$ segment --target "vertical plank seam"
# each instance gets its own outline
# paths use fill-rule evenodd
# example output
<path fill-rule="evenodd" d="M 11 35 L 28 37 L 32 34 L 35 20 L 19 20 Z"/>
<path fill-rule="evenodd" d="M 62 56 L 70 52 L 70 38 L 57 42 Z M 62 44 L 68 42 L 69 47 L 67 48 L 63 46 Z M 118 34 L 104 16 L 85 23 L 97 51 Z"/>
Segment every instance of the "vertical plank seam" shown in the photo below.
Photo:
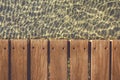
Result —
<path fill-rule="evenodd" d="M 48 47 L 47 52 L 47 59 L 48 57 L 47 64 L 47 69 L 48 67 L 47 73 L 48 71 L 47 75 L 47 79 L 50 80 L 50 40 L 48 40 L 47 49 Z"/>
<path fill-rule="evenodd" d="M 110 51 L 109 49 L 110 54 L 109 59 L 110 57 L 109 62 L 109 80 L 112 80 L 111 75 L 112 71 L 111 73 L 112 69 L 112 41 L 109 41 L 110 46 L 109 47 Z"/>
<path fill-rule="evenodd" d="M 68 39 L 67 43 L 67 80 L 70 80 L 70 66 L 68 66 L 68 63 L 70 65 L 70 41 Z M 69 63 L 68 62 L 69 60 Z"/>
<path fill-rule="evenodd" d="M 11 40 L 9 38 L 8 43 L 8 80 L 11 80 Z"/>
<path fill-rule="evenodd" d="M 88 69 L 88 80 L 91 80 L 91 43 L 93 42 L 89 41 L 88 42 L 88 66 L 89 64 Z M 90 71 L 90 72 L 89 73 L 89 71 Z"/>
<path fill-rule="evenodd" d="M 31 80 L 31 53 L 30 49 L 31 45 L 30 39 L 28 39 L 27 42 L 27 80 Z"/>

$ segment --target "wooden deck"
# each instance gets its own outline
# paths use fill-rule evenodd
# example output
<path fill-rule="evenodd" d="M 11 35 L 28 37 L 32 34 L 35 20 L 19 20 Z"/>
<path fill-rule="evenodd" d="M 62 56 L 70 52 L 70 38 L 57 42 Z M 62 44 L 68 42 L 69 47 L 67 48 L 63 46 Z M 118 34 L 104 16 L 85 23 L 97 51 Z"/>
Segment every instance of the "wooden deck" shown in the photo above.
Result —
<path fill-rule="evenodd" d="M 52 40 L 36 39 L 26 40 L 28 39 L 24 40 L 0 40 L 0 80 L 120 80 L 120 40 L 90 40 L 92 41 L 86 40 Z"/>

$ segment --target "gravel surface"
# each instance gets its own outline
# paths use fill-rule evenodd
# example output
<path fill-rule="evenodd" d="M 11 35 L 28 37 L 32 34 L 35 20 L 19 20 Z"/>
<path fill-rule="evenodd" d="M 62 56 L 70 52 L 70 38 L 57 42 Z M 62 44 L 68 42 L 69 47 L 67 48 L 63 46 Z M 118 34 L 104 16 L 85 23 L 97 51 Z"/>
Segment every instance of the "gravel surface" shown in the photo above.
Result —
<path fill-rule="evenodd" d="M 19 39 L 28 38 L 36 39 L 37 38 L 47 38 L 47 39 L 51 38 L 55 38 L 62 39 L 62 38 L 67 39 L 120 39 L 120 0 L 0 0 L 0 38 L 4 38 L 6 39 L 10 38 L 15 39 L 15 38 Z"/>

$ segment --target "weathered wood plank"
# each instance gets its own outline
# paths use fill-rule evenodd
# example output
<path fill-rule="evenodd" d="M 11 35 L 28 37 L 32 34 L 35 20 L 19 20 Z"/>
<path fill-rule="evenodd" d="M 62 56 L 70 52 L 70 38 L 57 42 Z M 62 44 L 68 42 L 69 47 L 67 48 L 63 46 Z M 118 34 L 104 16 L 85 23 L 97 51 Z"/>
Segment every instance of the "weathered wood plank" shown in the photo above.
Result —
<path fill-rule="evenodd" d="M 118 40 L 113 40 L 112 43 L 112 68 L 111 72 L 112 70 L 111 74 L 112 72 L 111 78 L 112 76 L 112 80 L 120 80 L 120 41 Z"/>
<path fill-rule="evenodd" d="M 110 42 L 106 40 L 93 40 L 92 43 L 92 48 L 91 46 L 92 51 L 91 54 L 91 80 L 109 80 L 109 67 L 110 53 L 109 48 L 110 50 Z"/>
<path fill-rule="evenodd" d="M 70 43 L 70 80 L 88 80 L 88 41 L 86 40 L 71 40 Z"/>
<path fill-rule="evenodd" d="M 11 40 L 11 80 L 27 80 L 27 40 Z"/>
<path fill-rule="evenodd" d="M 0 80 L 8 80 L 8 40 L 0 40 Z"/>
<path fill-rule="evenodd" d="M 50 40 L 50 80 L 67 80 L 67 40 Z"/>
<path fill-rule="evenodd" d="M 46 40 L 31 40 L 31 49 L 30 47 L 31 54 L 31 80 L 47 80 L 47 76 L 48 72 L 47 69 L 48 71 L 47 66 L 48 66 L 47 62 L 47 58 L 48 54 L 47 56 L 48 52 L 47 54 L 48 46 L 48 41 Z"/>

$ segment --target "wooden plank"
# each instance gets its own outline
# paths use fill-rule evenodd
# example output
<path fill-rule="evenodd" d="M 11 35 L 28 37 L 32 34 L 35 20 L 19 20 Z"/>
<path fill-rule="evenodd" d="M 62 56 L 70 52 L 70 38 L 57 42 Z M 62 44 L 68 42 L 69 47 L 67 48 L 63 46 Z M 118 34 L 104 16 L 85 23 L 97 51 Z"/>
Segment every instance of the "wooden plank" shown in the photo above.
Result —
<path fill-rule="evenodd" d="M 0 80 L 8 80 L 8 40 L 0 40 Z"/>
<path fill-rule="evenodd" d="M 86 40 L 71 40 L 70 43 L 70 80 L 88 80 L 88 41 Z"/>
<path fill-rule="evenodd" d="M 47 71 L 48 73 L 47 69 L 48 71 L 47 66 L 47 56 L 48 52 L 47 54 L 48 46 L 48 41 L 46 40 L 31 40 L 31 50 L 30 48 L 31 54 L 31 80 L 47 80 L 47 75 L 48 74 Z"/>
<path fill-rule="evenodd" d="M 112 43 L 112 71 L 111 74 L 112 72 L 111 78 L 112 76 L 112 80 L 120 80 L 120 41 L 118 40 L 113 40 Z"/>
<path fill-rule="evenodd" d="M 11 80 L 27 80 L 27 40 L 11 40 Z"/>
<path fill-rule="evenodd" d="M 91 54 L 91 80 L 109 80 L 109 67 L 110 53 L 109 48 L 110 50 L 110 42 L 106 40 L 93 40 L 92 43 L 92 48 L 91 46 L 92 51 Z"/>
<path fill-rule="evenodd" d="M 67 40 L 50 40 L 50 80 L 67 80 Z"/>

